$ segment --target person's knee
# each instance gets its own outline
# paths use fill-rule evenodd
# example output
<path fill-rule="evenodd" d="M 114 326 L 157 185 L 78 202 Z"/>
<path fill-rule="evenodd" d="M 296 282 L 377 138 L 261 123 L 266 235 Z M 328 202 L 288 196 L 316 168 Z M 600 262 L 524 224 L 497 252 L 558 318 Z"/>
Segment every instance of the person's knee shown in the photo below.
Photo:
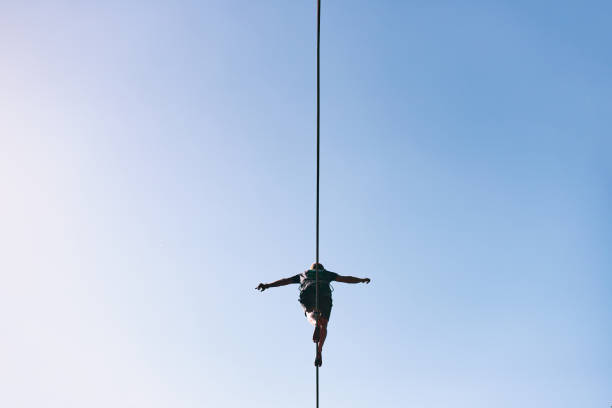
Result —
<path fill-rule="evenodd" d="M 311 324 L 316 325 L 317 323 L 317 313 L 314 311 L 307 311 L 306 314 L 308 320 Z"/>

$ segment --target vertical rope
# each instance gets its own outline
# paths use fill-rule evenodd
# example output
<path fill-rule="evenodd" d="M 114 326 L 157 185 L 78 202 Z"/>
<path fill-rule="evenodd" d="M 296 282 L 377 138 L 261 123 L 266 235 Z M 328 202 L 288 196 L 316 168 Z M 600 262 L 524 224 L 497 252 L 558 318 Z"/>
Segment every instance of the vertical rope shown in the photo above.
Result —
<path fill-rule="evenodd" d="M 317 101 L 316 126 L 317 148 L 316 152 L 317 156 L 316 179 L 316 263 L 319 264 L 319 203 L 320 157 L 320 83 L 319 74 L 320 70 L 319 66 L 320 52 L 319 41 L 320 43 L 320 8 L 321 0 L 318 0 L 317 17 Z M 318 313 L 318 266 L 315 270 L 316 290 L 316 309 Z"/>
<path fill-rule="evenodd" d="M 316 263 L 319 264 L 319 191 L 320 169 L 320 26 L 321 4 L 321 0 L 317 0 L 317 97 L 316 120 L 316 128 L 317 148 L 316 152 L 317 156 L 316 181 Z M 315 294 L 316 300 L 315 311 L 317 315 L 317 325 L 318 323 L 319 309 L 318 276 L 318 264 L 315 268 Z M 319 408 L 319 368 L 317 365 L 316 370 L 316 408 Z M 316 343 L 317 352 L 318 350 L 318 343 Z"/>
<path fill-rule="evenodd" d="M 321 1 L 318 0 L 317 17 L 317 101 L 316 124 L 316 128 L 317 148 L 316 152 L 317 156 L 316 181 L 316 263 L 319 263 L 319 191 L 320 169 L 320 77 L 320 65 L 319 61 L 320 57 L 320 48 L 319 44 L 320 40 L 320 7 Z M 319 276 L 317 272 L 315 276 Z"/>

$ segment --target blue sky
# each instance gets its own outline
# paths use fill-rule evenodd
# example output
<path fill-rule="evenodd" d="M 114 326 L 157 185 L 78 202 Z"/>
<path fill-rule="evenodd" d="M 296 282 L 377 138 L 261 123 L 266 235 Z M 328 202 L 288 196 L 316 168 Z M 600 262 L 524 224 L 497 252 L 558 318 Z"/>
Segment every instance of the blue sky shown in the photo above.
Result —
<path fill-rule="evenodd" d="M 0 5 L 0 251 L 0 351 L 0 405 L 9 407 L 245 407 L 311 407 L 314 403 L 314 347 L 293 286 L 258 293 L 255 285 L 299 273 L 314 260 L 315 125 L 315 1 L 214 1 L 198 2 L 6 2 Z M 395 406 L 428 407 L 604 407 L 612 405 L 612 306 L 610 116 L 612 101 L 611 5 L 607 2 L 475 2 L 324 1 L 322 14 L 321 83 L 321 260 L 331 271 L 372 278 L 371 285 L 334 285 L 334 304 L 321 372 L 321 406 L 350 407 Z"/>

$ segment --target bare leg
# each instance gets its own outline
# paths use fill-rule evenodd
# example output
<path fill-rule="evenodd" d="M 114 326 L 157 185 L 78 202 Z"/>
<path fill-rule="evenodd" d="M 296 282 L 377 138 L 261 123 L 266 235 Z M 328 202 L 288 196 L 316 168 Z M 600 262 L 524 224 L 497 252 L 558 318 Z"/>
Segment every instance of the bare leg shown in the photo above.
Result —
<path fill-rule="evenodd" d="M 312 310 L 310 310 L 305 312 L 306 316 L 308 320 L 315 328 L 313 334 L 313 342 L 317 343 L 319 341 L 320 335 L 320 327 L 317 323 L 317 314 Z"/>
<path fill-rule="evenodd" d="M 320 331 L 320 338 L 318 344 L 318 350 L 319 354 L 321 352 L 326 338 L 327 332 L 328 319 L 324 317 L 320 317 L 319 320 L 318 324 Z"/>
<path fill-rule="evenodd" d="M 317 329 L 318 327 L 320 336 L 319 341 L 317 345 L 317 353 L 314 365 L 318 367 L 322 365 L 322 351 L 323 345 L 325 341 L 327 333 L 327 329 L 328 319 L 324 317 L 320 317 L 317 323 Z"/>
<path fill-rule="evenodd" d="M 307 320 L 314 326 L 316 326 L 316 312 L 315 314 L 314 310 L 307 310 L 306 313 Z"/>

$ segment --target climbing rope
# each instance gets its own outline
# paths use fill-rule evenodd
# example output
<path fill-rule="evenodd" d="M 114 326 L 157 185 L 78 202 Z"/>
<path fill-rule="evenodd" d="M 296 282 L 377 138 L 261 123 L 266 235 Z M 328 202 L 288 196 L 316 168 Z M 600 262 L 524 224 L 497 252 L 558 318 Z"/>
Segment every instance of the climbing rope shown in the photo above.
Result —
<path fill-rule="evenodd" d="M 319 250 L 319 191 L 320 169 L 320 26 L 321 0 L 317 0 L 317 92 L 316 125 L 316 130 L 317 146 L 316 153 L 317 157 L 316 168 L 316 255 L 315 278 L 315 311 L 317 318 L 316 324 L 318 325 L 319 313 L 319 292 L 318 288 Z M 316 407 L 319 408 L 319 367 L 316 365 Z M 315 345 L 317 353 L 318 351 L 318 342 Z"/>

